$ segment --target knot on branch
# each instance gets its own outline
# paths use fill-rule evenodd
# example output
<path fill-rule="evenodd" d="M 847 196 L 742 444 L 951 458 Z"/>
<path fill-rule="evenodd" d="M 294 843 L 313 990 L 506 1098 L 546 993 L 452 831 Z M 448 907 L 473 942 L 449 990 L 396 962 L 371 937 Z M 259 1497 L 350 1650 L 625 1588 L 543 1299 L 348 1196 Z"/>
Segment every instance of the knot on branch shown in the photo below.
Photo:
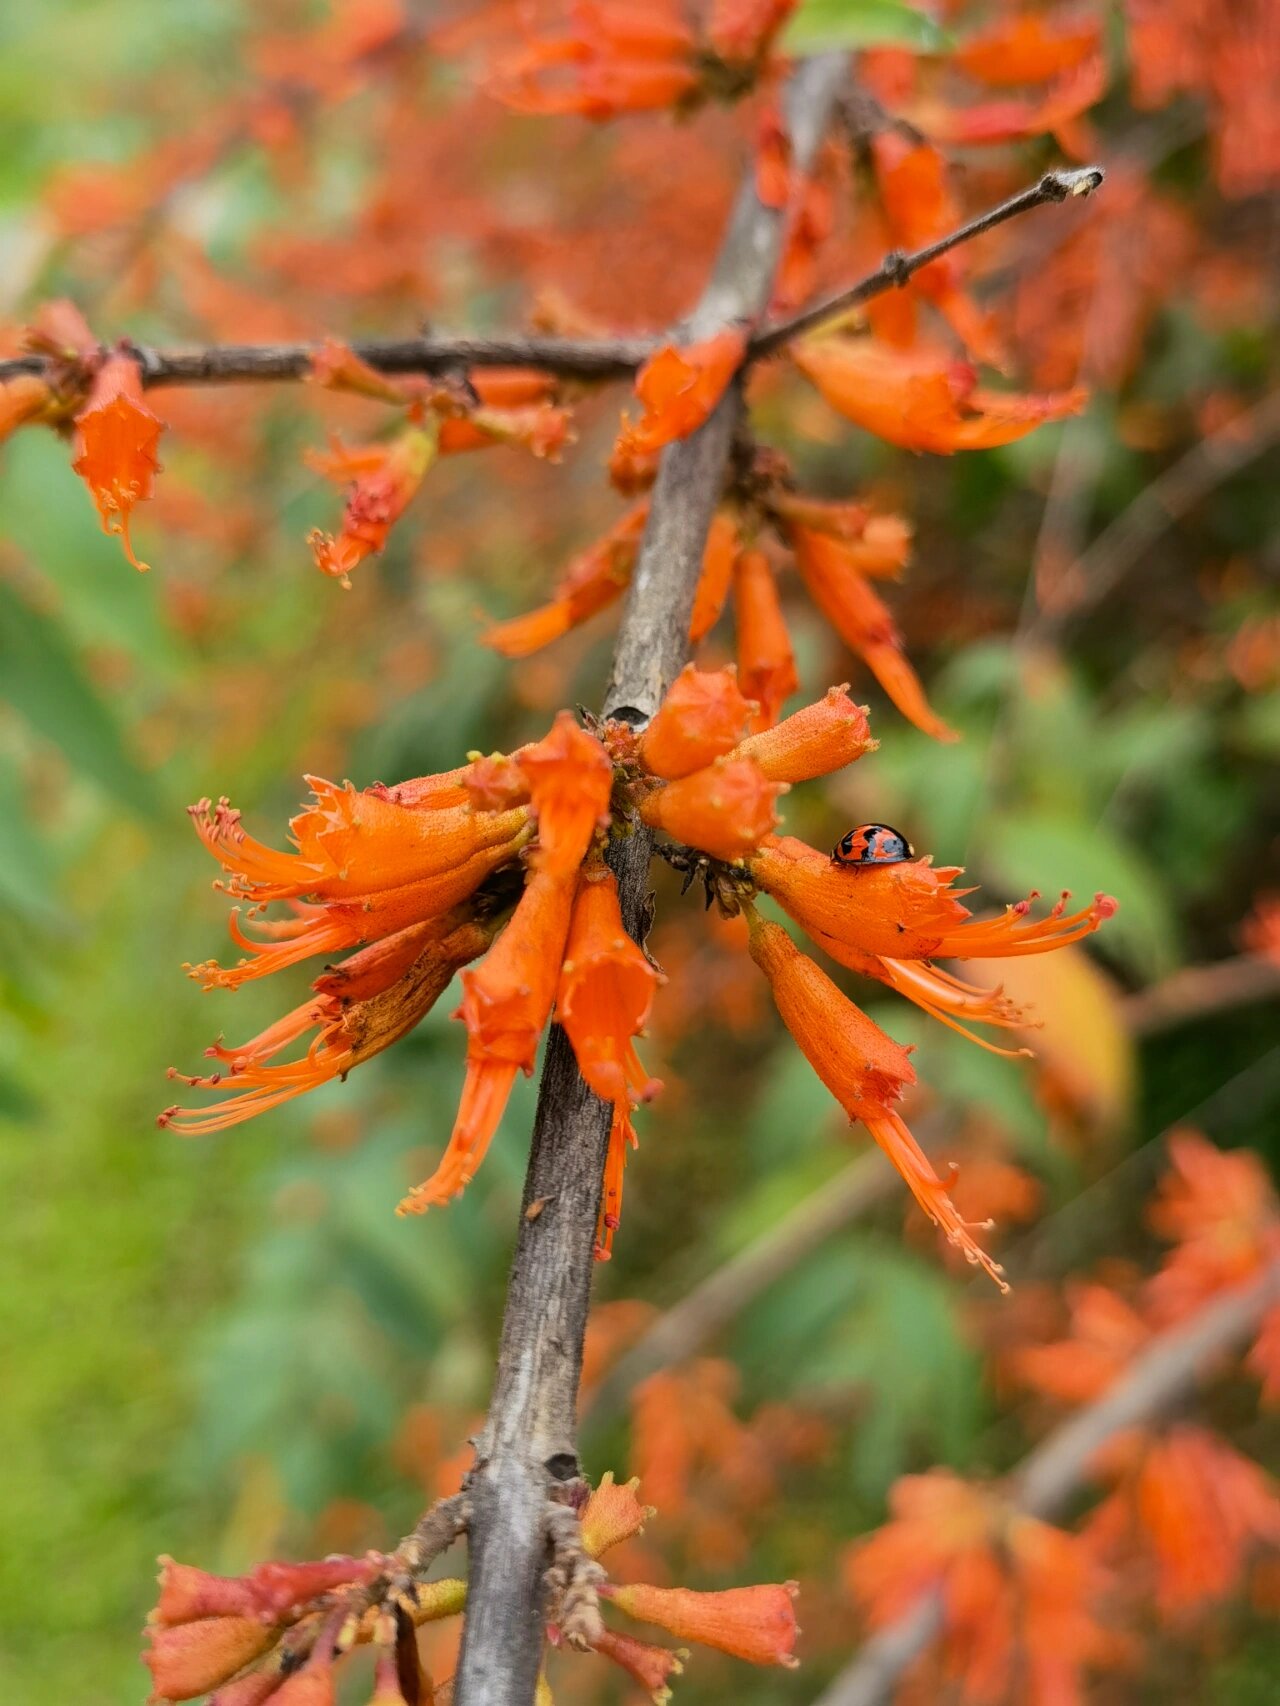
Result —
<path fill-rule="evenodd" d="M 886 254 L 882 262 L 881 271 L 886 281 L 894 288 L 905 288 L 911 280 L 913 269 L 908 257 L 902 250 L 892 250 Z"/>

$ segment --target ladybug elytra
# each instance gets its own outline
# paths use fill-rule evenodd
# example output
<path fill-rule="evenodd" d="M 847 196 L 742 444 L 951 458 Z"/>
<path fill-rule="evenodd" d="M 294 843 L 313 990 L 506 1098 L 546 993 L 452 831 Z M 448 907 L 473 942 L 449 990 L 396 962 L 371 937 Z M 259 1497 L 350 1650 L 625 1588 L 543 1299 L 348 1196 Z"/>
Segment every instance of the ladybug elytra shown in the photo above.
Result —
<path fill-rule="evenodd" d="M 882 824 L 867 824 L 856 827 L 844 835 L 832 851 L 832 859 L 839 864 L 854 866 L 884 864 L 908 861 L 914 858 L 914 851 L 904 835 L 890 826 Z"/>

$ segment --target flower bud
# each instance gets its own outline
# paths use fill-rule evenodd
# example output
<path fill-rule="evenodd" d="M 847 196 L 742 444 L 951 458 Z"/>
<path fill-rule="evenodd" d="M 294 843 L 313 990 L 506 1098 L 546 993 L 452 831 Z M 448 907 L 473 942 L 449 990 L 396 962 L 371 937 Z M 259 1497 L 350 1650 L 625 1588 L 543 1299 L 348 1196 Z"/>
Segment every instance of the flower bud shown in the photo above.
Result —
<path fill-rule="evenodd" d="M 746 858 L 772 830 L 778 820 L 773 808 L 777 797 L 787 786 L 769 780 L 755 759 L 730 757 L 669 784 L 642 800 L 639 813 L 646 823 L 722 861 L 732 862 Z"/>

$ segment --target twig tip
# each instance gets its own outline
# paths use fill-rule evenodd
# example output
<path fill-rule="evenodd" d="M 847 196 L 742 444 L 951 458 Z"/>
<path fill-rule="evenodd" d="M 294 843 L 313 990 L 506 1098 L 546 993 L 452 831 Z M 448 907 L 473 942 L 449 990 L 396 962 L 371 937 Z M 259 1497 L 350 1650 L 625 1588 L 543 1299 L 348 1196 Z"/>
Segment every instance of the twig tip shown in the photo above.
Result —
<path fill-rule="evenodd" d="M 1087 197 L 1096 191 L 1104 182 L 1105 172 L 1101 166 L 1091 165 L 1079 168 L 1055 170 L 1045 174 L 1040 186 L 1041 192 L 1053 200 L 1062 201 L 1072 197 Z"/>

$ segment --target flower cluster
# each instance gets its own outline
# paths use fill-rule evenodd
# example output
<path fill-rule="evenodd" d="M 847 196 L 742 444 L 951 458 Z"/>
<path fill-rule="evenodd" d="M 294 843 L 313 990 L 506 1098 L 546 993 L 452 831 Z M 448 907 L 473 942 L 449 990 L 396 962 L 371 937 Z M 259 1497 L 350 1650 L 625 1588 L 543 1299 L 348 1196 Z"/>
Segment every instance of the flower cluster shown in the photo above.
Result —
<path fill-rule="evenodd" d="M 22 335 L 23 348 L 49 359 L 44 375 L 23 375 L 0 385 L 0 441 L 18 426 L 42 422 L 72 436 L 76 454 L 71 467 L 87 484 L 106 533 L 119 535 L 128 562 L 143 572 L 149 567 L 137 558 L 130 539 L 130 518 L 135 505 L 150 498 L 159 464 L 156 453 L 163 423 L 144 402 L 141 364 L 126 343 L 109 352 L 100 345 L 78 309 L 65 299 L 44 303 Z"/>
<path fill-rule="evenodd" d="M 463 382 L 433 381 L 419 376 L 394 380 L 373 369 L 344 344 L 330 338 L 312 362 L 313 380 L 327 388 L 352 393 L 394 406 L 401 412 L 404 425 L 391 438 L 353 447 L 335 441 L 326 452 L 312 452 L 307 459 L 311 467 L 336 484 L 350 486 L 341 530 L 335 537 L 314 529 L 309 540 L 318 569 L 348 586 L 352 569 L 384 548 L 392 525 L 403 515 L 436 457 L 503 443 L 522 446 L 538 457 L 557 457 L 570 435 L 569 414 L 556 400 L 557 384 L 552 376 L 525 369 L 481 369 Z"/>
<path fill-rule="evenodd" d="M 873 1628 L 895 1621 L 931 1588 L 941 1589 L 944 1675 L 957 1700 L 994 1703 L 1014 1699 L 1045 1706 L 1051 1701 L 1078 1701 L 1081 1672 L 1108 1657 L 1112 1640 L 1095 1612 L 1106 1574 L 1081 1538 L 1019 1512 L 998 1489 L 968 1484 L 947 1470 L 900 1479 L 890 1496 L 891 1522 L 852 1548 L 845 1559 L 846 1588 Z"/>
<path fill-rule="evenodd" d="M 893 988 L 948 1025 L 988 1047 L 970 1026 L 1023 1027 L 1027 1017 L 996 991 L 970 984 L 932 963 L 937 959 L 993 958 L 1051 951 L 1091 932 L 1116 909 L 1114 901 L 1100 894 L 1088 907 L 1068 912 L 1066 895 L 1043 917 L 1032 917 L 1033 895 L 990 920 L 972 918 L 953 885 L 961 870 L 914 857 L 850 866 L 767 827 L 775 799 L 788 785 L 841 769 L 871 748 L 864 709 L 853 705 L 842 687 L 775 726 L 741 738 L 750 717 L 730 670 L 707 676 L 690 669 L 682 676 L 643 738 L 642 753 L 656 772 L 676 778 L 640 805 L 641 816 L 703 855 L 708 888 L 725 912 L 747 912 L 751 956 L 767 977 L 780 1015 L 820 1078 L 850 1117 L 862 1123 L 897 1167 L 921 1206 L 954 1245 L 998 1280 L 1000 1272 L 975 1242 L 946 1189 L 901 1117 L 897 1105 L 916 1077 L 906 1051 L 882 1032 L 794 942 L 784 929 L 758 915 L 752 896 L 770 896 L 835 962 Z"/>
<path fill-rule="evenodd" d="M 1240 1589 L 1255 1558 L 1280 1548 L 1280 1492 L 1262 1469 L 1213 1430 L 1184 1420 L 1136 1422 L 1127 1418 L 1088 1464 L 1088 1480 L 1107 1489 L 1073 1533 L 1039 1520 L 1018 1507 L 1018 1485 L 969 1484 L 948 1470 L 903 1478 L 890 1494 L 890 1522 L 845 1552 L 846 1591 L 874 1629 L 906 1616 L 926 1593 L 941 1598 L 940 1671 L 969 1706 L 997 1706 L 1015 1692 L 1033 1706 L 1080 1700 L 1085 1671 L 1131 1663 L 1138 1632 L 1148 1630 L 1151 1616 L 1177 1632 Z M 1187 1321 L 1223 1294 L 1261 1280 L 1280 1263 L 1280 1209 L 1259 1158 L 1244 1152 L 1224 1154 L 1195 1132 L 1183 1131 L 1169 1140 L 1171 1167 L 1149 1211 L 1150 1226 L 1174 1245 L 1157 1271 L 1128 1294 L 1100 1281 L 1079 1285 L 1070 1295 L 1070 1333 L 1057 1341 L 1025 1344 L 1004 1358 L 1006 1374 L 1059 1406 L 1102 1403 L 1163 1327 Z M 1261 1383 L 1264 1404 L 1280 1393 L 1280 1303 L 1267 1310 L 1246 1365 Z"/>
<path fill-rule="evenodd" d="M 161 1560 L 160 1596 L 147 1627 L 154 1703 L 186 1701 L 213 1690 L 209 1706 L 332 1706 L 337 1699 L 336 1666 L 345 1652 L 360 1644 L 381 1649 L 370 1706 L 393 1706 L 433 1696 L 413 1638 L 416 1627 L 466 1613 L 467 1583 L 455 1577 L 424 1579 L 432 1560 L 418 1539 L 431 1517 L 397 1551 L 295 1564 L 266 1563 L 243 1577 L 219 1577 L 166 1558 Z M 767 1584 L 710 1592 L 610 1580 L 598 1560 L 612 1548 L 636 1536 L 655 1512 L 638 1499 L 639 1480 L 620 1484 L 607 1472 L 592 1492 L 581 1486 L 580 1512 L 559 1506 L 553 1535 L 545 1634 L 548 1650 L 597 1652 L 642 1686 L 658 1705 L 669 1698 L 668 1679 L 682 1673 L 689 1649 L 664 1647 L 604 1623 L 601 1601 L 633 1621 L 760 1666 L 796 1666 L 795 1583 Z M 552 1700 L 544 1671 L 539 1684 L 539 1702 Z"/>
<path fill-rule="evenodd" d="M 533 114 L 576 114 L 599 122 L 625 113 L 675 108 L 686 112 L 709 98 L 734 99 L 748 91 L 771 67 L 770 48 L 796 0 L 713 0 L 703 20 L 695 22 L 683 0 L 570 0 L 541 8 L 545 14 L 517 46 L 495 54 L 487 81 L 491 93 L 515 110 Z"/>
<path fill-rule="evenodd" d="M 518 1071 L 532 1072 L 540 1036 L 554 1011 L 569 1037 L 586 1084 L 614 1108 L 598 1246 L 606 1255 L 620 1209 L 623 1162 L 635 1140 L 630 1111 L 658 1090 L 636 1054 L 661 974 L 624 929 L 615 881 L 600 852 L 611 813 L 668 837 L 667 858 L 703 879 L 725 914 L 747 913 L 752 958 L 768 978 L 778 1010 L 816 1072 L 851 1118 L 865 1125 L 949 1240 L 998 1278 L 897 1108 L 916 1076 L 906 1050 L 891 1040 L 753 902 L 758 893 L 774 899 L 836 963 L 891 987 L 982 1046 L 971 1026 L 1022 1027 L 1027 1018 L 999 992 L 966 983 L 933 961 L 1044 953 L 1091 932 L 1115 907 L 1106 896 L 1070 913 L 1065 898 L 1039 919 L 1024 900 L 990 921 L 971 918 L 953 884 L 960 870 L 911 857 L 856 869 L 776 831 L 776 803 L 791 785 L 839 770 L 873 748 L 865 712 L 840 688 L 775 725 L 743 691 L 732 668 L 706 673 L 687 666 L 642 734 L 621 722 L 585 730 L 563 711 L 546 738 L 513 754 L 474 759 L 461 770 L 361 792 L 313 778 L 314 804 L 290 823 L 296 852 L 277 852 L 248 836 L 226 801 L 192 808 L 198 834 L 229 874 L 224 886 L 249 909 L 231 916 L 232 935 L 246 956 L 229 968 L 210 962 L 190 969 L 206 988 L 230 988 L 324 952 L 359 950 L 313 983 L 313 997 L 241 1048 L 214 1045 L 219 1071 L 186 1081 L 224 1096 L 206 1110 L 167 1109 L 160 1120 L 185 1133 L 215 1130 L 252 1116 L 346 1072 L 409 1031 L 461 970 L 468 1062 L 455 1126 L 436 1172 L 403 1200 L 402 1213 L 443 1205 L 465 1188 L 487 1151 Z M 314 1037 L 301 1061 L 275 1058 L 310 1032 Z M 293 916 L 272 921 L 261 915 L 273 903 L 285 903 Z"/>
<path fill-rule="evenodd" d="M 160 1120 L 183 1133 L 210 1131 L 239 1122 L 345 1073 L 401 1037 L 421 1019 L 464 965 L 461 1009 L 468 1034 L 467 1066 L 457 1119 L 441 1164 L 401 1205 L 402 1212 L 421 1212 L 460 1193 L 485 1155 L 518 1071 L 532 1072 L 540 1037 L 555 1007 L 589 1086 L 615 1108 L 606 1225 L 616 1224 L 622 1158 L 633 1139 L 629 1110 L 660 1088 L 642 1069 L 632 1040 L 643 1031 L 659 975 L 623 927 L 615 880 L 600 856 L 601 835 L 609 820 L 615 766 L 603 742 L 563 712 L 545 738 L 510 755 L 474 759 L 460 770 L 361 791 L 312 778 L 313 804 L 290 822 L 296 852 L 278 852 L 248 836 L 226 800 L 191 808 L 198 835 L 229 875 L 221 885 L 248 909 L 233 909 L 230 931 L 245 955 L 231 967 L 209 962 L 189 968 L 206 989 L 231 988 L 320 954 L 353 947 L 360 950 L 315 981 L 312 998 L 242 1047 L 213 1046 L 220 1070 L 186 1082 L 222 1093 L 222 1102 L 200 1110 L 167 1109 Z M 279 1062 L 276 1057 L 309 1033 L 315 1033 L 302 1060 Z M 280 902 L 292 916 L 267 920 L 262 912 Z"/>
<path fill-rule="evenodd" d="M 758 701 L 762 725 L 774 722 L 798 683 L 793 652 L 777 584 L 775 560 L 789 557 L 814 605 L 848 648 L 862 659 L 900 712 L 933 738 L 954 740 L 954 732 L 933 712 L 904 651 L 901 632 L 872 581 L 900 575 L 910 555 L 911 531 L 905 520 L 858 503 L 816 500 L 797 493 L 783 457 L 760 447 L 739 462 L 710 531 L 689 630 L 692 646 L 706 639 L 732 598 L 736 622 L 739 673 L 746 689 Z M 1042 423 L 1079 412 L 1087 395 L 1081 388 L 1037 395 L 982 389 L 974 367 L 923 341 L 904 348 L 882 338 L 827 335 L 803 340 L 792 359 L 832 407 L 854 423 L 898 446 L 941 453 L 1008 444 Z M 746 357 L 745 333 L 732 328 L 684 349 L 665 345 L 639 370 L 635 391 L 644 411 L 636 422 L 625 417 L 612 464 L 614 483 L 632 494 L 652 482 L 662 447 L 703 425 Z M 524 656 L 553 641 L 618 599 L 630 582 L 648 510 L 643 499 L 570 565 L 549 602 L 523 616 L 490 626 L 480 638 L 508 657 Z M 957 317 L 961 300 L 953 266 L 931 287 L 932 267 L 922 275 L 939 305 Z"/>
<path fill-rule="evenodd" d="M 1176 1131 L 1169 1140 L 1170 1167 L 1148 1211 L 1150 1229 L 1173 1245 L 1160 1267 L 1131 1297 L 1097 1281 L 1079 1286 L 1071 1298 L 1069 1335 L 1059 1340 L 1022 1347 L 1007 1358 L 1012 1377 L 1059 1404 L 1078 1405 L 1099 1399 L 1161 1328 L 1190 1319 L 1222 1293 L 1257 1280 L 1280 1263 L 1280 1208 L 1261 1159 L 1246 1151 L 1223 1153 L 1196 1132 Z M 1280 1546 L 1280 1495 L 1259 1467 L 1210 1430 L 1182 1422 L 1171 1427 L 1134 1429 L 1115 1441 L 1096 1467 L 1112 1489 L 1090 1515 L 1086 1536 L 1101 1559 L 1147 1590 L 1163 1617 L 1171 1622 L 1220 1601 L 1238 1586 L 1250 1555 L 1260 1547 Z M 1278 1302 L 1267 1311 L 1245 1362 L 1268 1406 L 1280 1402 L 1280 1307 Z"/>

